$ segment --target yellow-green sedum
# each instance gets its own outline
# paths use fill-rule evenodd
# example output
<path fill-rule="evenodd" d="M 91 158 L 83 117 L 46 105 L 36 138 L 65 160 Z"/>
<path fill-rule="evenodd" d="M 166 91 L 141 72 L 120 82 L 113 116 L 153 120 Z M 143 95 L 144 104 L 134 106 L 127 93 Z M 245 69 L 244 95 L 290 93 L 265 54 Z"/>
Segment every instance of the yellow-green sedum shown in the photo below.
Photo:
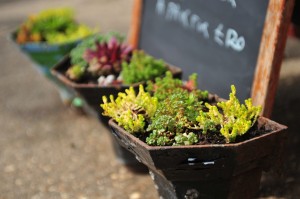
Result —
<path fill-rule="evenodd" d="M 225 138 L 227 143 L 234 142 L 237 136 L 240 136 L 244 134 L 253 126 L 257 119 L 261 110 L 260 106 L 252 106 L 252 100 L 250 99 L 245 100 L 245 104 L 240 104 L 239 100 L 236 97 L 236 89 L 232 84 L 231 88 L 232 92 L 230 94 L 230 99 L 227 101 L 217 103 L 217 106 L 214 106 L 207 103 L 204 105 L 208 108 L 209 112 L 200 111 L 199 115 L 196 119 L 199 123 L 202 129 L 204 134 L 210 131 L 217 131 L 217 127 L 220 126 L 220 132 Z M 218 108 L 222 109 L 220 112 Z"/>
<path fill-rule="evenodd" d="M 151 97 L 149 93 L 145 92 L 143 85 L 139 85 L 139 91 L 137 95 L 133 87 L 126 89 L 125 93 L 119 93 L 116 99 L 111 95 L 109 103 L 108 100 L 104 95 L 103 98 L 103 104 L 100 105 L 104 110 L 103 115 L 108 116 L 112 118 L 121 126 L 127 131 L 133 134 L 145 132 L 145 122 L 151 118 L 154 114 L 157 108 L 158 103 L 157 98 Z"/>
<path fill-rule="evenodd" d="M 219 102 L 209 100 L 207 92 L 198 90 L 195 83 L 195 76 L 193 76 L 185 84 L 180 80 L 175 80 L 168 72 L 164 78 L 157 78 L 155 83 L 149 83 L 148 88 L 148 92 L 144 92 L 144 88 L 141 84 L 137 95 L 132 87 L 124 93 L 119 93 L 117 100 L 110 96 L 110 103 L 107 98 L 103 97 L 103 103 L 101 106 L 104 110 L 103 115 L 111 117 L 122 127 L 151 146 L 162 146 L 204 144 L 220 144 L 231 143 L 249 138 L 243 137 L 256 122 L 261 110 L 261 106 L 253 106 L 251 99 L 245 100 L 245 104 L 241 104 L 236 97 L 236 90 L 234 86 L 231 86 L 230 100 Z M 260 130 L 253 128 L 253 131 Z M 239 136 L 239 140 L 235 139 Z"/>

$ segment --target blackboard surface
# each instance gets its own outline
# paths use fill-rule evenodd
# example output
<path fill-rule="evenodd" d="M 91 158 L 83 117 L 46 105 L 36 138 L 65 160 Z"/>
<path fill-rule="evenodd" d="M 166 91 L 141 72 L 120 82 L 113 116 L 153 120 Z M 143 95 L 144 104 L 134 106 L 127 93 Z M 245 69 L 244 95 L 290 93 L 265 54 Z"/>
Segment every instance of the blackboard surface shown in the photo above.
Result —
<path fill-rule="evenodd" d="M 269 0 L 171 0 L 144 0 L 143 3 L 141 25 L 138 47 L 155 57 L 164 59 L 167 62 L 182 68 L 184 72 L 184 79 L 194 72 L 198 73 L 198 88 L 205 89 L 222 97 L 227 98 L 230 91 L 230 85 L 233 84 L 237 87 L 237 95 L 241 100 L 250 97 L 250 93 L 257 61 L 262 34 Z"/>

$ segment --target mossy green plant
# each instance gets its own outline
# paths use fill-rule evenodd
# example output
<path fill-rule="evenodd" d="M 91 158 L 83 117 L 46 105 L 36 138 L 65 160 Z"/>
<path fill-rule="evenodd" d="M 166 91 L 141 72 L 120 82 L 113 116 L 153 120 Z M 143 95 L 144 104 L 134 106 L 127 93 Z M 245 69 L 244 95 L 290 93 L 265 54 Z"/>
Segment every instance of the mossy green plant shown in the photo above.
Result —
<path fill-rule="evenodd" d="M 135 50 L 130 61 L 131 62 L 123 62 L 122 65 L 122 69 L 121 76 L 125 84 L 131 84 L 139 82 L 147 81 L 148 80 L 152 80 L 157 77 L 162 76 L 167 70 L 166 64 L 163 60 L 157 59 L 147 54 L 143 51 L 139 50 Z"/>
<path fill-rule="evenodd" d="M 178 136 L 184 134 L 189 134 L 189 132 L 195 129 L 199 129 L 199 126 L 197 126 L 196 117 L 198 112 L 203 108 L 201 100 L 196 96 L 192 93 L 184 89 L 177 89 L 163 100 L 159 104 L 155 115 L 151 118 L 151 122 L 146 131 L 151 132 L 149 138 L 145 141 L 150 145 L 162 145 L 159 141 L 160 138 L 157 136 L 151 136 L 152 133 L 157 134 L 164 137 L 168 137 L 171 142 L 165 142 L 165 146 L 166 145 L 180 144 L 176 142 L 180 139 L 175 140 L 175 136 Z"/>
<path fill-rule="evenodd" d="M 204 101 L 208 98 L 208 91 L 203 91 L 199 89 L 197 89 L 197 74 L 193 73 L 195 74 L 190 75 L 188 81 L 184 83 L 183 81 L 179 79 L 173 78 L 171 71 L 167 71 L 164 77 L 156 77 L 155 82 L 149 81 L 148 80 L 147 85 L 146 90 L 151 93 L 161 101 L 162 100 L 166 99 L 170 94 L 175 92 L 179 90 L 186 90 L 193 93 L 200 99 Z"/>

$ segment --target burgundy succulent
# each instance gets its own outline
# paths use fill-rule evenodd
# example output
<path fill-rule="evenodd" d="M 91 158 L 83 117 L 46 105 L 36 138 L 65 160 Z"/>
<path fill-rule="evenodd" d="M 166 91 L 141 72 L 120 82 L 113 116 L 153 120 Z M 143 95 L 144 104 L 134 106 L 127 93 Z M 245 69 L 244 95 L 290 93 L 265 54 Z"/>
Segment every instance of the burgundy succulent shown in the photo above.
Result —
<path fill-rule="evenodd" d="M 96 76 L 107 75 L 111 74 L 118 75 L 120 72 L 122 68 L 122 62 L 124 61 L 129 62 L 130 59 L 132 54 L 132 50 L 133 50 L 131 46 L 124 44 L 120 42 L 114 37 L 113 37 L 107 42 L 97 43 L 96 45 L 96 49 L 87 49 L 84 54 L 83 57 L 89 64 L 87 70 L 91 73 Z"/>

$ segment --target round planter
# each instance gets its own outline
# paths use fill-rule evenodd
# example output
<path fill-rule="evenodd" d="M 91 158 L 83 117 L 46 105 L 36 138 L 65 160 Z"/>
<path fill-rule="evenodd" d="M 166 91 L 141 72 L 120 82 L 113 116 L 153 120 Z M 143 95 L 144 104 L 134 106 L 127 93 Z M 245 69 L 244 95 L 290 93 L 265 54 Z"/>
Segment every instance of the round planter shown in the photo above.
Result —
<path fill-rule="evenodd" d="M 150 146 L 132 135 L 119 126 L 112 120 L 109 121 L 113 134 L 120 144 L 134 154 L 135 157 L 149 168 L 151 176 L 161 198 L 170 199 L 180 199 L 184 198 L 195 199 L 195 198 L 216 199 L 228 198 L 233 199 L 247 199 L 254 198 L 259 188 L 262 171 L 268 171 L 271 167 L 280 165 L 286 137 L 286 127 L 268 119 L 261 117 L 258 120 L 258 125 L 263 126 L 268 132 L 262 135 L 239 143 L 216 145 L 166 146 L 162 147 L 156 146 Z"/>
<path fill-rule="evenodd" d="M 75 97 L 75 93 L 59 81 L 58 81 L 56 77 L 51 74 L 51 68 L 56 64 L 78 44 L 82 40 L 79 40 L 62 44 L 48 44 L 44 42 L 38 43 L 31 42 L 23 44 L 17 44 L 15 41 L 16 35 L 16 31 L 10 34 L 10 40 L 25 54 L 35 63 L 34 65 L 37 70 L 43 75 L 56 84 L 58 88 L 61 97 L 64 102 L 70 103 L 73 99 Z"/>

